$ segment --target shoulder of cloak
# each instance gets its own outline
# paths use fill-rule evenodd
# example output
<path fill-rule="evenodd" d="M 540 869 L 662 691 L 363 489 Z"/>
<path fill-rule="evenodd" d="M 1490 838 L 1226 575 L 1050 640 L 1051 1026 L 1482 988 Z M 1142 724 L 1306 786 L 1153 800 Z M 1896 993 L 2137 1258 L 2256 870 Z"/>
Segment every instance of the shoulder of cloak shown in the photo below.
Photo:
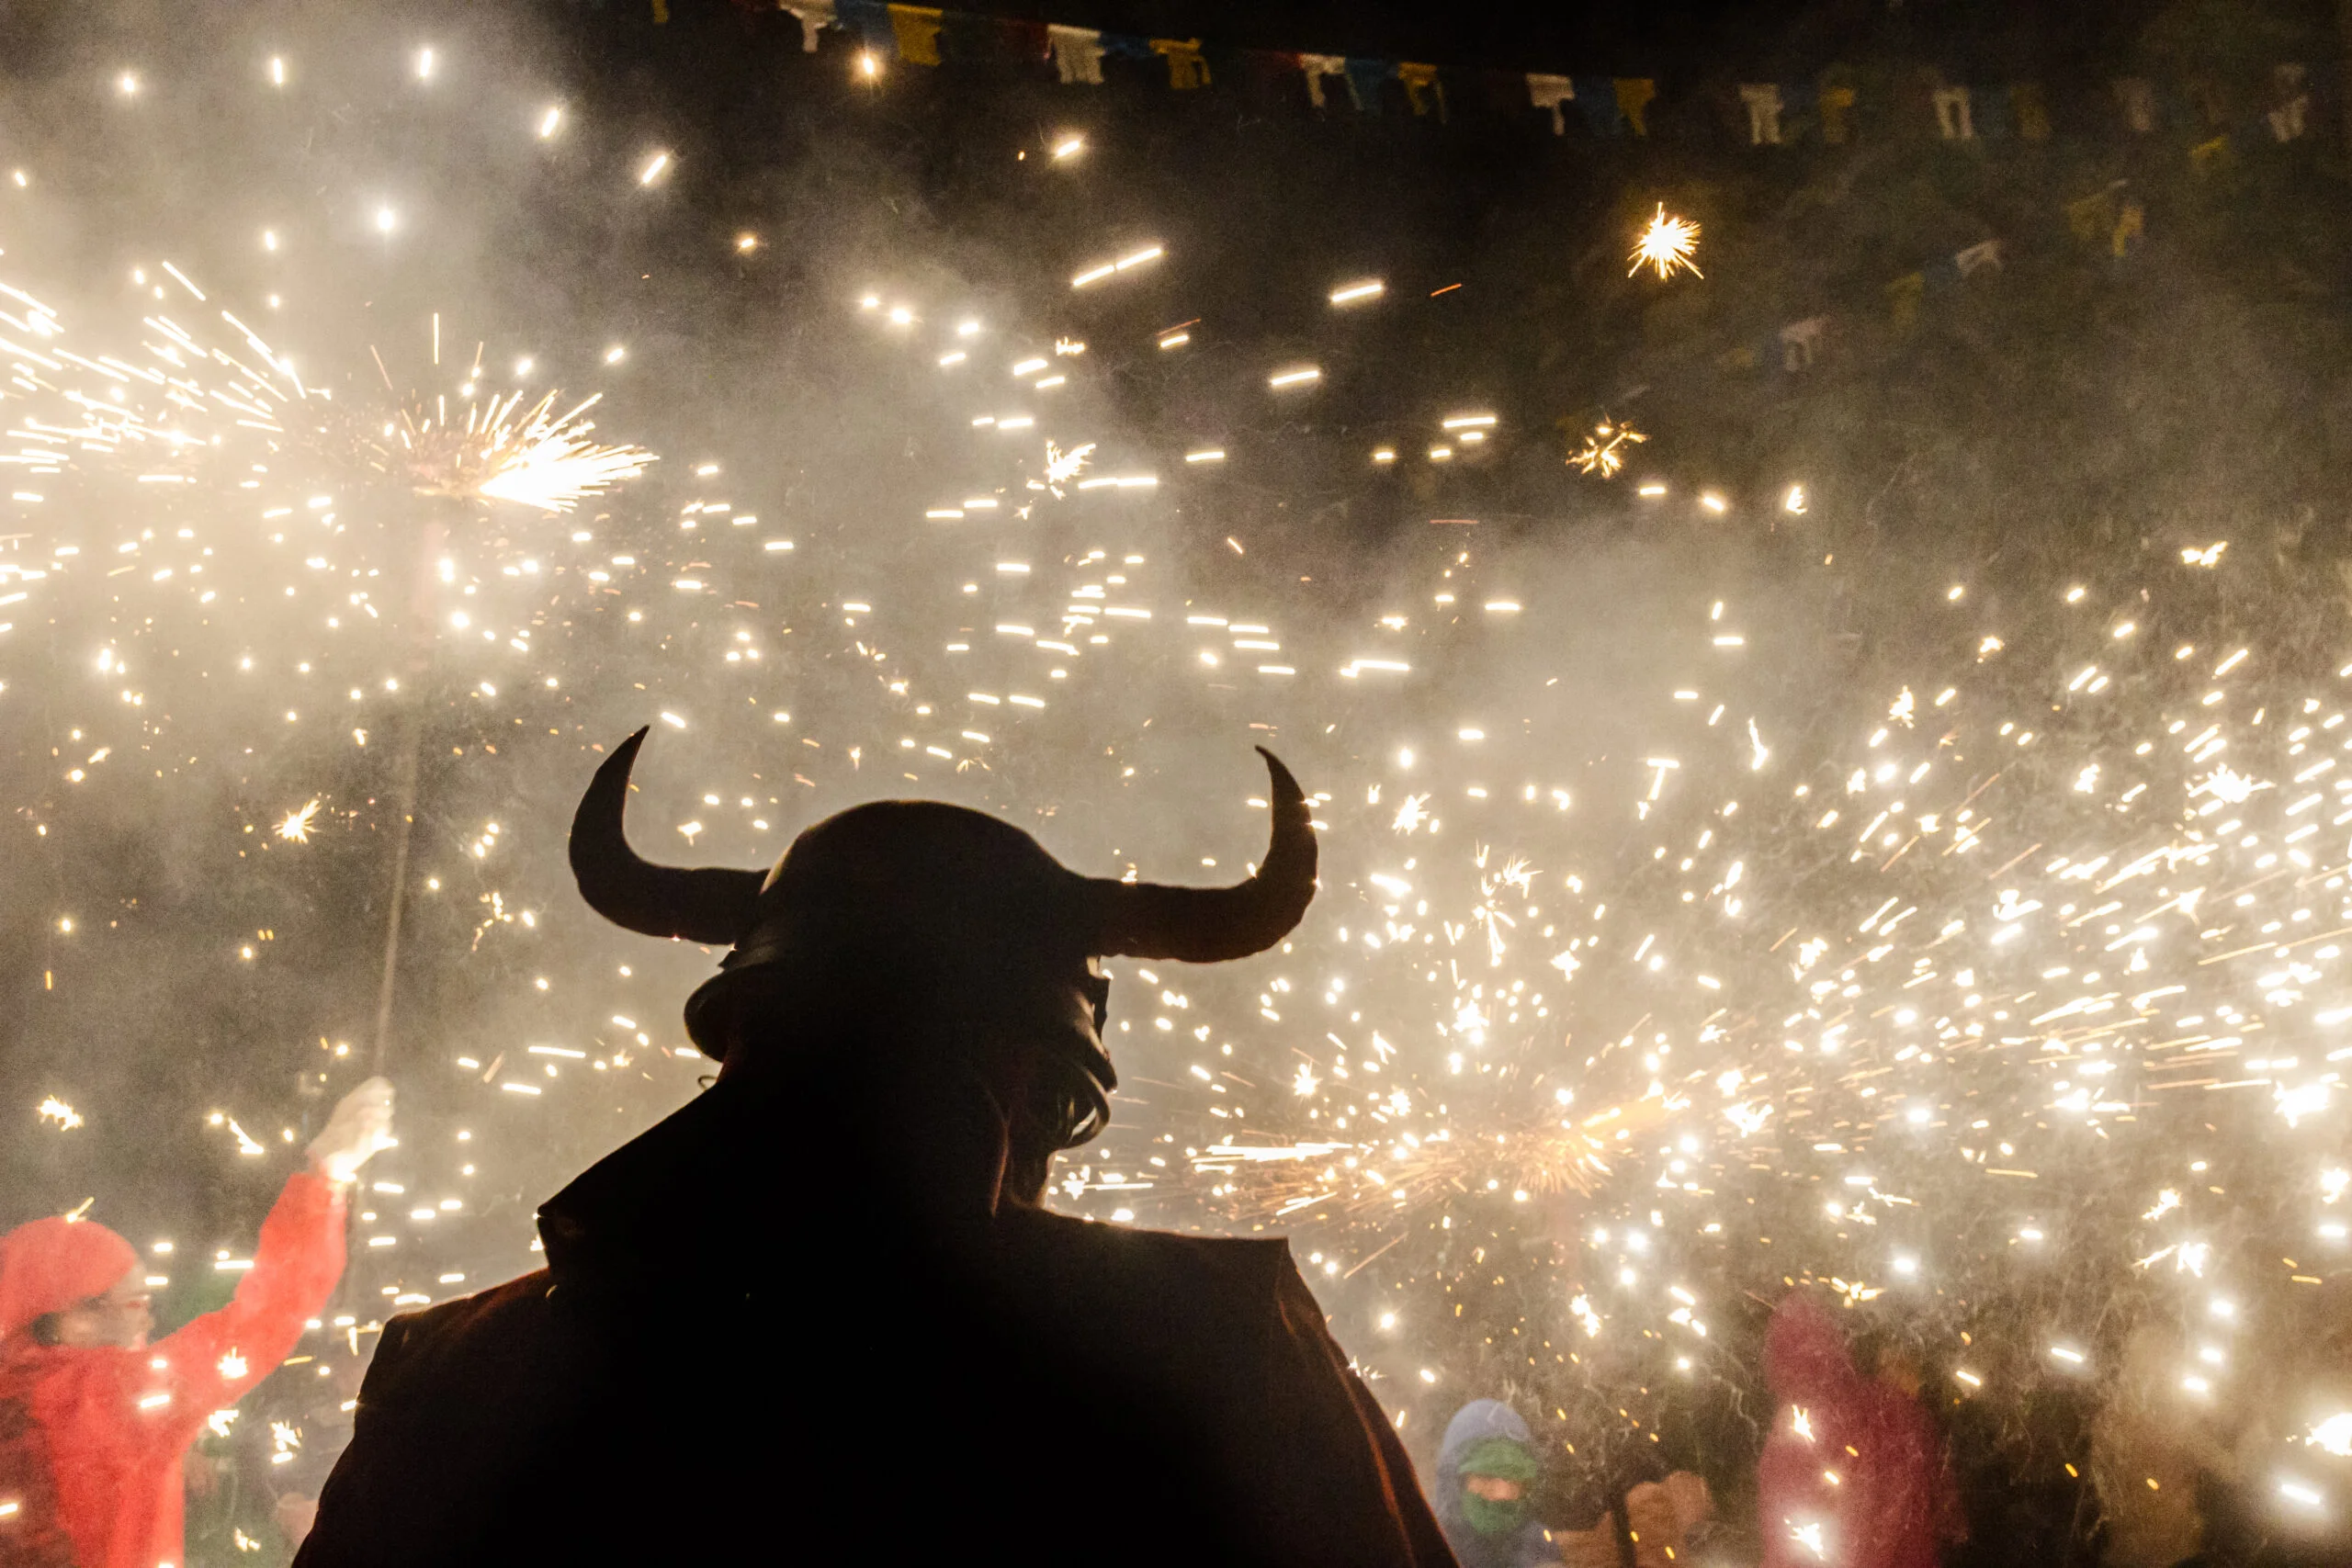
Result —
<path fill-rule="evenodd" d="M 1083 1221 L 1043 1211 L 1007 1210 L 999 1219 L 1000 1255 L 1010 1272 L 1079 1310 L 1118 1308 L 1124 1320 L 1137 1328 L 1160 1334 L 1211 1332 L 1280 1322 L 1283 1283 L 1295 1276 L 1285 1240 L 1201 1237 Z"/>
<path fill-rule="evenodd" d="M 1025 1209 L 999 1216 L 994 1302 L 1029 1343 L 1045 1348 L 1080 1377 L 1144 1409 L 1160 1409 L 1227 1443 L 1237 1426 L 1262 1434 L 1279 1412 L 1326 1396 L 1345 1365 L 1283 1240 L 1197 1237 L 1084 1221 Z"/>
<path fill-rule="evenodd" d="M 355 1417 L 354 1450 L 428 1471 L 461 1473 L 486 1466 L 494 1473 L 502 1450 L 528 1450 L 538 1438 L 570 1419 L 587 1391 L 599 1386 L 607 1351 L 576 1315 L 557 1309 L 552 1277 L 542 1269 L 499 1286 L 388 1322 L 362 1387 Z"/>
<path fill-rule="evenodd" d="M 1264 1545 L 1263 1562 L 1362 1568 L 1452 1562 L 1386 1416 L 1354 1373 L 1283 1240 L 1191 1237 L 1025 1212 L 1002 1217 L 1004 1258 L 1052 1303 L 1055 1333 L 1103 1379 L 1101 1408 L 1117 1408 L 1121 1400 L 1168 1410 L 1192 1437 L 1211 1506 L 1243 1523 L 1239 1538 Z"/>
<path fill-rule="evenodd" d="M 534 1480 L 555 1435 L 576 1427 L 597 1385 L 604 1355 L 594 1337 L 551 1303 L 552 1280 L 544 1269 L 484 1292 L 389 1321 L 360 1391 L 352 1438 L 322 1490 L 317 1525 L 300 1554 L 305 1568 L 469 1560 L 457 1544 L 475 1540 L 520 1485 Z"/>
<path fill-rule="evenodd" d="M 457 1382 L 473 1387 L 484 1376 L 532 1375 L 540 1358 L 566 1351 L 558 1314 L 550 1311 L 553 1280 L 544 1269 L 482 1292 L 415 1313 L 399 1315 L 387 1322 L 360 1396 L 360 1414 L 402 1405 Z"/>
<path fill-rule="evenodd" d="M 1203 1417 L 1223 1405 L 1227 1419 L 1263 1399 L 1295 1357 L 1284 1284 L 1297 1277 L 1283 1240 L 1196 1237 L 1079 1220 L 1041 1211 L 1009 1210 L 999 1216 L 994 1251 L 998 1301 L 1029 1337 L 1114 1382 L 1154 1384 Z"/>

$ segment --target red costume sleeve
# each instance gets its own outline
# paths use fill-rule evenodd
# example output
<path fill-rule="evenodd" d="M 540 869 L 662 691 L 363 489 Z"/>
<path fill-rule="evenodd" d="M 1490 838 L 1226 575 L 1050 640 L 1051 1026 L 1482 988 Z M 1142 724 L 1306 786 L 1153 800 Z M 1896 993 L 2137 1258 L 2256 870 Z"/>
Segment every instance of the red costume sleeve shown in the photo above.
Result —
<path fill-rule="evenodd" d="M 154 1346 L 150 1355 L 165 1359 L 175 1404 L 195 1412 L 187 1426 L 190 1438 L 209 1412 L 233 1402 L 279 1365 L 298 1343 L 307 1320 L 324 1307 L 341 1276 L 345 1263 L 345 1203 L 336 1185 L 307 1169 L 291 1178 L 262 1226 L 252 1264 L 226 1307 L 195 1319 Z"/>

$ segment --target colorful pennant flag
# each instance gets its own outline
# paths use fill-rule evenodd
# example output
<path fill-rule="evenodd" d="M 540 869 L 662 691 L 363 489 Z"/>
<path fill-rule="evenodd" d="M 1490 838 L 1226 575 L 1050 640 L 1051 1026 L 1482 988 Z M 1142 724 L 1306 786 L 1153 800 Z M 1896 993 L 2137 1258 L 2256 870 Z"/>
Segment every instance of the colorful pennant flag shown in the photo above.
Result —
<path fill-rule="evenodd" d="M 941 9 L 893 3 L 887 7 L 898 56 L 901 62 L 934 66 L 941 63 L 937 40 L 944 23 L 944 13 Z"/>
<path fill-rule="evenodd" d="M 1557 74 L 1528 73 L 1525 78 L 1532 107 L 1549 110 L 1555 136 L 1566 136 L 1566 120 L 1560 105 L 1576 97 L 1575 86 L 1569 78 Z"/>
<path fill-rule="evenodd" d="M 802 52 L 816 53 L 826 28 L 844 30 L 865 50 L 910 65 L 938 66 L 948 56 L 957 60 L 1050 61 L 1062 85 L 1102 85 L 1105 57 L 1161 62 L 1171 91 L 1195 91 L 1213 85 L 1212 48 L 1202 40 L 1109 34 L 1094 28 L 977 15 L 887 0 L 773 0 L 799 26 Z M 2201 174 L 2222 168 L 2248 138 L 2278 145 L 2309 140 L 2313 107 L 2311 73 L 2303 64 L 2281 63 L 2258 89 L 2243 85 L 2234 99 L 2219 78 L 2188 79 L 2172 100 L 2148 77 L 2117 78 L 2104 85 L 2124 132 L 2145 137 L 2170 126 L 2197 132 L 2188 152 L 2191 167 Z M 1413 116 L 1450 120 L 1446 72 L 1432 63 L 1306 52 L 1286 55 L 1243 50 L 1235 54 L 1248 80 L 1263 84 L 1295 72 L 1304 78 L 1310 106 L 1326 110 L 1335 78 L 1357 112 L 1384 113 L 1385 84 L 1396 80 Z M 1720 95 L 1728 132 L 1752 147 L 1782 146 L 1817 132 L 1825 146 L 1850 146 L 1860 133 L 1861 91 L 1849 80 L 1827 83 L 1750 82 Z M 1572 103 L 1593 138 L 1648 137 L 1647 113 L 1659 97 L 1656 79 L 1479 73 L 1497 93 L 1525 91 L 1529 105 L 1548 114 L 1554 136 L 1566 138 Z M 1942 81 L 1926 92 L 1937 139 L 1949 143 L 2051 140 L 2053 122 L 2048 94 L 2038 81 L 1984 87 Z M 670 0 L 650 0 L 659 20 L 666 20 Z M 943 36 L 955 46 L 943 55 Z"/>
<path fill-rule="evenodd" d="M 1405 90 L 1411 111 L 1417 117 L 1426 117 L 1433 101 L 1441 123 L 1447 119 L 1446 101 L 1436 66 L 1423 63 L 1401 62 L 1396 66 L 1396 74 Z"/>
<path fill-rule="evenodd" d="M 1209 68 L 1202 53 L 1201 40 L 1196 38 L 1185 40 L 1157 39 L 1150 40 L 1150 49 L 1167 59 L 1171 90 L 1190 90 L 1209 86 L 1211 80 Z"/>
<path fill-rule="evenodd" d="M 1342 56 L 1317 54 L 1301 54 L 1296 57 L 1300 68 L 1305 74 L 1310 103 L 1317 109 L 1328 106 L 1323 83 L 1326 78 L 1338 76 L 1352 96 L 1353 89 L 1346 74 L 1346 61 Z"/>
<path fill-rule="evenodd" d="M 1102 85 L 1101 64 L 1104 52 L 1100 30 L 1048 23 L 1047 29 L 1048 44 L 1061 85 Z"/>
<path fill-rule="evenodd" d="M 1648 134 L 1645 116 L 1648 105 L 1656 98 L 1657 91 L 1655 80 L 1648 78 L 1619 78 L 1612 81 L 1613 96 L 1619 116 L 1636 138 L 1646 138 Z"/>

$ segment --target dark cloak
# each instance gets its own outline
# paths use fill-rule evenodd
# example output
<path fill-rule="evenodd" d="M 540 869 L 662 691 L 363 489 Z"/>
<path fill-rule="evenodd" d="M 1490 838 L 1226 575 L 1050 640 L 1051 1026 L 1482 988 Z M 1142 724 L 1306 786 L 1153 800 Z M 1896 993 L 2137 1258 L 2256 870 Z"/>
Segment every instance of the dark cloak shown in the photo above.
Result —
<path fill-rule="evenodd" d="M 593 1168 L 539 1211 L 548 1267 L 503 1286 L 390 1322 L 360 1395 L 354 1439 L 330 1477 L 299 1568 L 639 1561 L 1036 1562 L 1329 1568 L 1450 1568 L 1453 1561 L 1387 1418 L 1354 1373 L 1280 1240 L 1214 1240 L 1098 1224 L 1004 1203 L 989 1214 L 948 1213 L 922 1177 L 921 1146 L 837 1111 L 861 1099 L 837 1091 L 757 1092 L 724 1082 Z"/>

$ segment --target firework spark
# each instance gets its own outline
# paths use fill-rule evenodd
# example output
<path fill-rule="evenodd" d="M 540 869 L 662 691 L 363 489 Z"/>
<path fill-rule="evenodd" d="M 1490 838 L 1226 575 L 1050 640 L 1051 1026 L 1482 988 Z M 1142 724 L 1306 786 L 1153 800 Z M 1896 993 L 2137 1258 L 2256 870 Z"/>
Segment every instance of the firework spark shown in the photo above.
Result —
<path fill-rule="evenodd" d="M 316 814 L 321 808 L 322 801 L 315 797 L 303 806 L 289 814 L 277 825 L 276 832 L 281 840 L 300 843 L 308 843 L 310 830 Z"/>
<path fill-rule="evenodd" d="M 1611 1161 L 1634 1134 L 1655 1125 L 1689 1101 L 1654 1090 L 1651 1094 L 1573 1122 L 1546 1122 L 1455 1137 L 1450 1130 L 1410 1145 L 1305 1143 L 1280 1145 L 1216 1144 L 1193 1157 L 1196 1172 L 1224 1178 L 1226 1195 L 1237 1201 L 1236 1213 L 1283 1219 L 1336 1200 L 1340 1212 L 1361 1218 L 1417 1213 L 1476 1190 L 1507 1194 L 1515 1201 L 1590 1193 L 1611 1173 Z M 1299 1081 L 1321 1082 L 1303 1068 Z"/>
<path fill-rule="evenodd" d="M 462 425 L 401 413 L 397 428 L 403 465 L 420 494 L 512 502 L 556 513 L 569 512 L 580 502 L 642 473 L 657 456 L 639 446 L 597 445 L 585 438 L 594 426 L 580 417 L 602 397 L 594 395 L 560 416 L 551 416 L 552 392 L 518 416 L 520 391 L 499 402 L 470 408 Z"/>
<path fill-rule="evenodd" d="M 1612 478 L 1623 469 L 1625 460 L 1624 448 L 1647 441 L 1647 435 L 1620 423 L 1605 421 L 1588 437 L 1582 449 L 1569 457 L 1567 462 L 1588 475 L 1598 473 L 1604 479 Z"/>
<path fill-rule="evenodd" d="M 1089 442 L 1065 453 L 1048 440 L 1046 454 L 1046 486 L 1058 497 L 1063 484 L 1073 481 L 1086 467 L 1096 444 Z"/>
<path fill-rule="evenodd" d="M 1666 215 L 1661 202 L 1650 222 L 1643 230 L 1630 256 L 1629 277 L 1636 275 L 1645 265 L 1652 267 L 1661 282 L 1670 279 L 1678 268 L 1688 270 L 1696 277 L 1704 276 L 1690 259 L 1701 231 L 1699 224 Z"/>

